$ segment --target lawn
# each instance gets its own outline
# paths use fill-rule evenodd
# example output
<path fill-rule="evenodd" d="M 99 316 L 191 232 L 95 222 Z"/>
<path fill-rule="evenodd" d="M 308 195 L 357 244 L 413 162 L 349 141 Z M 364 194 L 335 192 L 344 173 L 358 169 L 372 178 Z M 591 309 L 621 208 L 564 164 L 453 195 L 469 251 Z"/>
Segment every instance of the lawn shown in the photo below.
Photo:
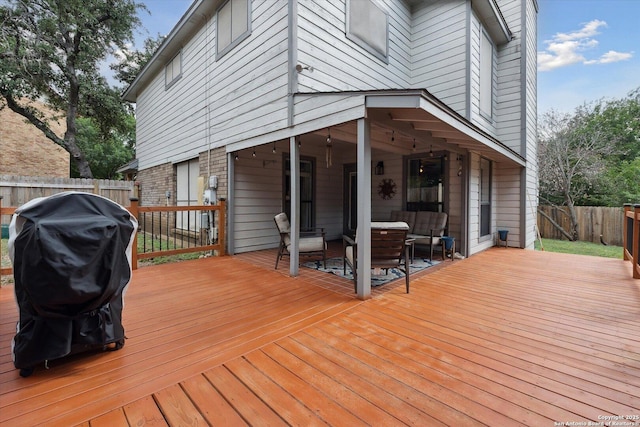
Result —
<path fill-rule="evenodd" d="M 582 241 L 577 241 L 573 242 L 566 240 L 560 240 L 546 239 L 542 238 L 542 247 L 544 251 L 553 252 L 578 254 L 622 259 L 623 257 L 623 249 L 619 246 L 603 245 L 599 243 L 595 243 Z M 540 242 L 536 239 L 535 246 L 536 250 L 541 250 Z"/>

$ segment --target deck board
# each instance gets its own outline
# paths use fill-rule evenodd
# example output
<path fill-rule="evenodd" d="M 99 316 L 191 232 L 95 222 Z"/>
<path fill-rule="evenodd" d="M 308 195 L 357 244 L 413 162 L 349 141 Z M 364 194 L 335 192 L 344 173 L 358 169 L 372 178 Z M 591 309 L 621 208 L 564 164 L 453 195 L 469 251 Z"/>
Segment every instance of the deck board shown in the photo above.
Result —
<path fill-rule="evenodd" d="M 414 276 L 410 294 L 404 293 L 404 280 L 375 289 L 374 298 L 365 302 L 354 299 L 352 282 L 302 267 L 300 277 L 289 278 L 286 259 L 277 271 L 272 270 L 275 253 L 267 251 L 138 269 L 125 299 L 124 323 L 128 339 L 122 351 L 77 355 L 50 363 L 51 370 L 38 369 L 31 378 L 20 378 L 10 362 L 10 343 L 17 315 L 11 287 L 0 288 L 0 426 L 38 425 L 49 419 L 49 425 L 249 425 L 254 424 L 297 425 L 551 425 L 555 422 L 599 421 L 606 415 L 640 415 L 640 281 L 631 279 L 630 266 L 621 260 L 496 248 L 461 261 L 447 262 Z"/>

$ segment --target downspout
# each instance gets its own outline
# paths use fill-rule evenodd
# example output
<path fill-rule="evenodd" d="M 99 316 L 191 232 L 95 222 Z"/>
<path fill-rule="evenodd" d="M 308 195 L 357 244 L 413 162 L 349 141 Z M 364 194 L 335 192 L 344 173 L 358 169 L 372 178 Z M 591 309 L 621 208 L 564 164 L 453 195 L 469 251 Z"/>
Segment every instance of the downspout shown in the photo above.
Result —
<path fill-rule="evenodd" d="M 210 21 L 205 17 L 206 23 L 205 56 L 206 54 L 205 73 L 205 106 L 206 110 L 205 115 L 205 126 L 207 149 L 207 175 L 206 180 L 208 180 L 211 175 L 211 134 L 210 123 L 211 115 L 209 98 L 210 88 L 210 79 L 209 75 L 210 59 Z M 217 200 L 213 200 L 213 204 L 217 204 Z"/>
<path fill-rule="evenodd" d="M 287 126 L 291 128 L 294 124 L 294 94 L 297 92 L 298 88 L 297 72 L 295 72 L 295 67 L 297 60 L 297 15 L 298 5 L 297 0 L 288 0 L 288 48 L 287 46 L 288 55 L 287 71 L 288 75 L 288 85 L 287 106 L 288 110 L 287 119 Z"/>

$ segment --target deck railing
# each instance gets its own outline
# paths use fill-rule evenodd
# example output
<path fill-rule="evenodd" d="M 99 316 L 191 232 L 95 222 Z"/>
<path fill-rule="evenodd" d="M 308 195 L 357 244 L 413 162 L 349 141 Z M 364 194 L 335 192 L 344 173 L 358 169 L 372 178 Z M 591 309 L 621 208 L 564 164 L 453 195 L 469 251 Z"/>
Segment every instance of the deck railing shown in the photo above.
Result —
<path fill-rule="evenodd" d="M 139 206 L 137 198 L 132 198 L 128 210 L 138 219 L 139 229 L 133 247 L 132 261 L 133 269 L 137 269 L 137 260 L 188 253 L 208 251 L 214 251 L 220 256 L 225 254 L 225 223 L 226 202 L 222 200 L 216 205 L 180 206 Z M 139 245 L 137 239 L 144 239 Z"/>
<path fill-rule="evenodd" d="M 139 228 L 136 234 L 132 250 L 132 268 L 137 269 L 139 260 L 187 253 L 211 251 L 220 256 L 225 254 L 225 245 L 226 203 L 223 199 L 216 205 L 182 206 L 139 206 L 138 198 L 130 198 L 130 206 L 126 207 L 138 220 Z M 0 196 L 0 218 L 13 215 L 17 207 L 2 207 L 2 196 Z M 13 274 L 12 267 L 0 267 L 0 276 Z M 0 259 L 3 251 L 0 247 Z"/>
<path fill-rule="evenodd" d="M 631 204 L 624 204 L 624 224 L 623 237 L 624 241 L 623 246 L 623 258 L 632 262 L 632 268 L 633 278 L 640 279 L 640 204 L 633 205 Z"/>

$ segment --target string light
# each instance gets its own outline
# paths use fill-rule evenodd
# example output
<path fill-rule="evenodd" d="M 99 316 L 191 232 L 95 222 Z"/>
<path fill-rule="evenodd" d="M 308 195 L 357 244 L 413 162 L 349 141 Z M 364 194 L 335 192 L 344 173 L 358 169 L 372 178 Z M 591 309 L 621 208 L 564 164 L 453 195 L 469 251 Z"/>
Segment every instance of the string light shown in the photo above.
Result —
<path fill-rule="evenodd" d="M 276 146 L 275 142 L 274 142 L 272 150 L 272 153 L 276 153 Z"/>
<path fill-rule="evenodd" d="M 413 151 L 416 151 L 416 142 L 414 137 L 413 142 Z"/>

